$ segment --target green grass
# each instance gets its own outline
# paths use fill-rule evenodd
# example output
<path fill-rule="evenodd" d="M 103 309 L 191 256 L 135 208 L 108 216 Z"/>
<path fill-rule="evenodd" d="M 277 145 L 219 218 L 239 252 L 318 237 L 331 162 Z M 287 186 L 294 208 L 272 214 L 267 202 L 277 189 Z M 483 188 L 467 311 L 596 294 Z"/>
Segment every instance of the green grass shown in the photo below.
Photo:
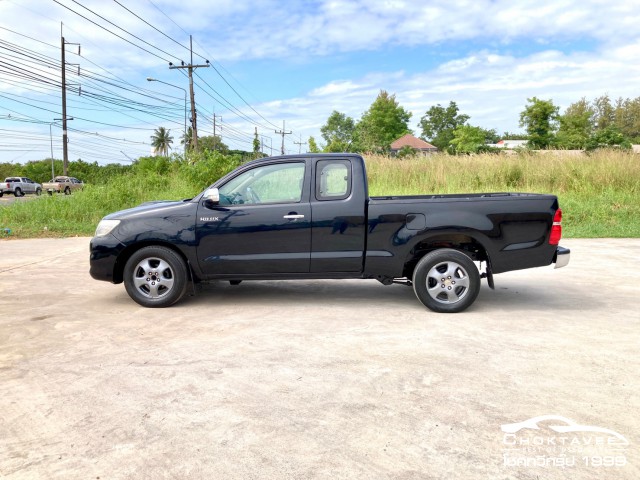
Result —
<path fill-rule="evenodd" d="M 451 156 L 447 155 L 402 159 L 374 156 L 366 157 L 371 195 L 469 193 L 507 191 L 550 193 L 558 195 L 564 215 L 563 227 L 564 237 L 640 237 L 640 156 L 616 151 L 600 151 L 590 155 L 572 156 L 546 154 Z M 102 184 L 86 186 L 85 190 L 69 196 L 59 195 L 41 197 L 0 207 L 0 228 L 11 228 L 13 238 L 57 236 L 92 235 L 99 220 L 106 214 L 151 200 L 167 200 L 193 197 L 234 166 L 233 162 L 218 159 L 190 164 L 182 162 L 164 163 L 143 162 L 134 171 L 112 176 Z"/>

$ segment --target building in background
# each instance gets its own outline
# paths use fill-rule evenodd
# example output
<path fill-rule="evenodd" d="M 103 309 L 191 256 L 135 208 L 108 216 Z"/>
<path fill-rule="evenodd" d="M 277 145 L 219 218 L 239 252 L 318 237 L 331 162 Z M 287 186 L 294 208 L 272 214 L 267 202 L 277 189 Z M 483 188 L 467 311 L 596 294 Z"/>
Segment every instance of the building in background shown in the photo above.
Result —
<path fill-rule="evenodd" d="M 418 151 L 424 155 L 427 155 L 438 152 L 438 148 L 425 141 L 414 136 L 410 134 L 407 134 L 391 143 L 390 150 L 391 155 L 397 155 L 400 150 L 404 147 L 409 147 L 413 149 Z"/>

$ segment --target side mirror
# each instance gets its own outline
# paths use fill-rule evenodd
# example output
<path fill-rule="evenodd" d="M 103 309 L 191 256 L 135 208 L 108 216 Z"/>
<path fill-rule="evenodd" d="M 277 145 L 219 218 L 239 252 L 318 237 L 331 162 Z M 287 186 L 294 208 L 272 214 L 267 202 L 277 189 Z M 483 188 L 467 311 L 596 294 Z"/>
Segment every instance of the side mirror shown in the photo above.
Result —
<path fill-rule="evenodd" d="M 205 205 L 210 208 L 218 205 L 220 200 L 219 191 L 217 188 L 209 188 L 204 192 L 203 198 Z"/>

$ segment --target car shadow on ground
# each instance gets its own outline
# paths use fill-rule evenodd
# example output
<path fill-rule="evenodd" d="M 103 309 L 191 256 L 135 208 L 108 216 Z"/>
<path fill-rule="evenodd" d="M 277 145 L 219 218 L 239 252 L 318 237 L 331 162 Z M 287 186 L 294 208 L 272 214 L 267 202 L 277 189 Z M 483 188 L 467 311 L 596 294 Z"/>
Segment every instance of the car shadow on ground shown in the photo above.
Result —
<path fill-rule="evenodd" d="M 231 305 L 248 301 L 271 306 L 277 304 L 284 306 L 306 304 L 321 308 L 329 303 L 333 305 L 364 305 L 373 306 L 383 304 L 387 307 L 425 309 L 416 298 L 412 288 L 402 285 L 383 286 L 374 280 L 315 280 L 311 281 L 245 281 L 238 285 L 231 285 L 225 281 L 204 282 L 195 286 L 195 295 L 189 291 L 190 298 L 184 300 L 178 305 Z M 468 311 L 490 311 L 495 309 L 520 312 L 524 309 L 538 310 L 545 309 L 552 311 L 584 309 L 597 309 L 602 303 L 596 298 L 585 294 L 586 290 L 566 285 L 556 288 L 550 288 L 546 285 L 535 285 L 522 280 L 502 280 L 493 291 L 483 282 L 478 298 Z"/>
<path fill-rule="evenodd" d="M 491 290 L 487 285 L 483 285 L 479 296 L 474 305 L 478 305 L 484 309 L 493 309 L 497 308 L 503 311 L 522 311 L 523 309 L 555 311 L 565 311 L 594 310 L 602 308 L 605 303 L 596 297 L 587 289 L 567 284 L 551 287 L 545 284 L 534 284 L 525 281 L 503 280 L 496 283 L 495 290 Z"/>
<path fill-rule="evenodd" d="M 418 302 L 412 289 L 402 285 L 384 286 L 375 281 L 355 280 L 344 281 L 338 280 L 317 280 L 312 281 L 244 281 L 239 285 L 231 285 L 225 281 L 204 282 L 196 286 L 196 295 L 187 301 L 191 304 L 218 304 L 223 303 L 229 305 L 240 302 L 247 301 L 264 304 L 299 305 L 303 303 L 311 305 L 315 303 L 320 307 L 329 303 L 336 305 L 383 303 L 401 306 L 413 301 Z"/>

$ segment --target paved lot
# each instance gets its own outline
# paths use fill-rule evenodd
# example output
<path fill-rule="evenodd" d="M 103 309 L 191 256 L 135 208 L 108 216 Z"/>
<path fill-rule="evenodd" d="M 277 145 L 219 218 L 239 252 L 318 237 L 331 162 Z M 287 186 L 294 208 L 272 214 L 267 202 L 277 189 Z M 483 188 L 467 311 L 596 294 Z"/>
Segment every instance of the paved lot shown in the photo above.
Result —
<path fill-rule="evenodd" d="M 484 286 L 474 306 L 462 315 L 438 315 L 422 308 L 408 287 L 385 287 L 373 281 L 247 282 L 235 287 L 220 282 L 204 285 L 200 293 L 167 310 L 147 310 L 130 301 L 122 287 L 94 281 L 88 275 L 88 238 L 0 240 L 0 478 L 118 479 L 122 478 L 293 479 L 529 479 L 546 478 L 599 479 L 639 479 L 640 471 L 639 307 L 638 302 L 640 240 L 564 240 L 573 253 L 570 265 L 563 269 L 546 268 L 498 275 L 494 293 Z M 512 435 L 501 431 L 501 426 L 542 415 L 560 415 L 583 425 L 609 429 L 597 432 L 559 433 L 550 427 L 565 424 L 559 419 L 542 421 L 540 430 L 523 429 Z M 623 467 L 594 466 L 619 462 Z M 529 466 L 513 466 L 517 458 Z M 558 466 L 573 459 L 575 466 Z"/>
<path fill-rule="evenodd" d="M 15 202 L 21 202 L 30 201 L 40 198 L 36 195 L 30 194 L 20 197 L 16 197 L 12 194 L 4 194 L 0 199 L 0 207 L 4 206 L 9 205 Z"/>

